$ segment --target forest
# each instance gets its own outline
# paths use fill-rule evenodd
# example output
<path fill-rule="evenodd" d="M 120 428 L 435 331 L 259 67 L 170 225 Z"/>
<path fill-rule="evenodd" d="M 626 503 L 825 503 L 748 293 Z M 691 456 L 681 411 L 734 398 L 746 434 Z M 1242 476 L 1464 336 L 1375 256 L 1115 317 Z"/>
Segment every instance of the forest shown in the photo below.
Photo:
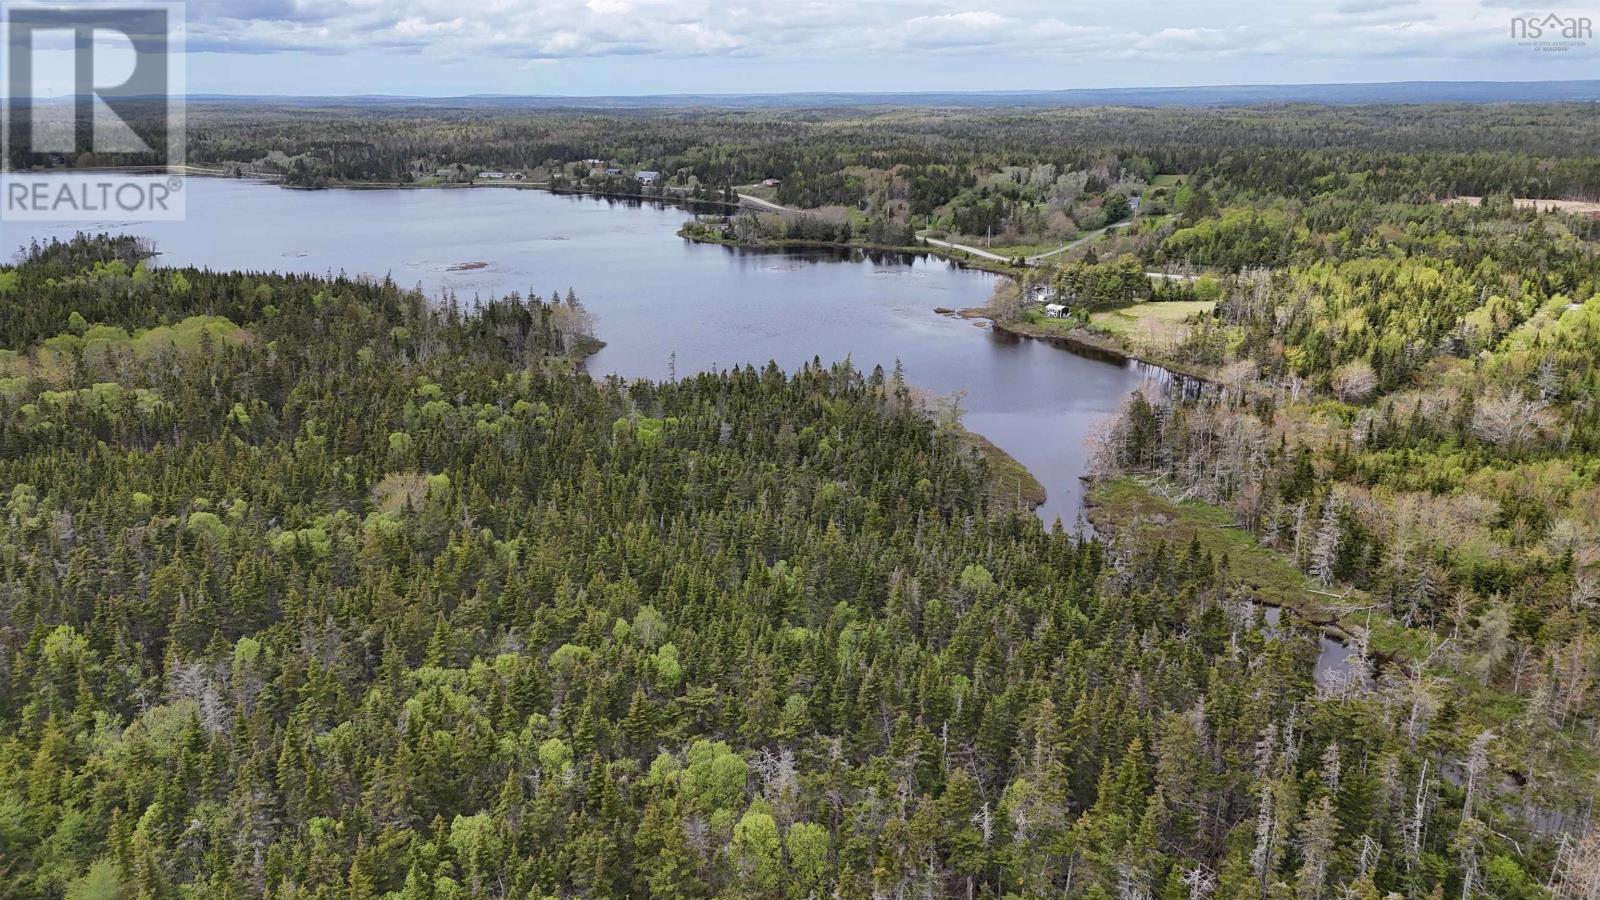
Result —
<path fill-rule="evenodd" d="M 1168 213 L 1174 189 L 1161 176 L 1185 175 L 1209 186 L 1213 194 L 1306 203 L 1331 191 L 1368 202 L 1428 201 L 1461 195 L 1596 199 L 1600 168 L 1592 152 L 1600 126 L 1595 104 L 1357 106 L 1286 105 L 1163 109 L 915 108 L 547 110 L 463 106 L 236 104 L 197 100 L 188 114 L 188 161 L 203 170 L 275 177 L 293 186 L 322 187 L 345 184 L 472 185 L 481 171 L 516 173 L 524 184 L 675 199 L 726 200 L 775 179 L 768 199 L 851 226 L 844 240 L 907 244 L 906 233 L 928 231 L 982 240 L 987 247 L 1047 248 L 1123 220 L 1129 197 L 1144 198 L 1146 215 Z M 661 183 L 642 187 L 632 176 L 638 169 L 662 173 Z M 781 234 L 782 223 L 770 222 L 763 238 L 815 238 Z"/>
<path fill-rule="evenodd" d="M 1429 775 L 1453 731 L 1380 694 L 1318 687 L 1314 632 L 1271 625 L 1238 591 L 1230 560 L 1194 546 L 1106 547 L 988 503 L 986 463 L 925 412 L 895 374 L 818 363 L 791 374 L 748 366 L 661 383 L 594 380 L 573 367 L 590 337 L 578 298 L 506 298 L 470 310 L 435 306 L 389 283 L 149 268 L 137 241 L 85 238 L 38 248 L 0 277 L 7 344 L 0 394 L 5 669 L 0 670 L 0 893 L 12 897 L 166 897 L 955 896 L 1425 896 L 1471 884 L 1496 896 L 1542 896 L 1557 846 L 1534 838 L 1491 799 L 1492 751 L 1467 758 L 1459 786 Z"/>
<path fill-rule="evenodd" d="M 1600 270 L 1594 213 L 1512 203 L 1514 186 L 1471 203 L 1440 203 L 1417 194 L 1372 198 L 1365 173 L 1324 181 L 1312 195 L 1245 192 L 1218 179 L 1181 190 L 1178 217 L 1120 239 L 1113 259 L 1082 256 L 1030 276 L 1076 313 L 1071 328 L 1116 324 L 1107 308 L 1141 323 L 1120 333 L 1121 343 L 1187 372 L 1168 389 L 1138 393 L 1101 440 L 1099 500 L 1104 521 L 1152 537 L 1204 518 L 1205 546 L 1224 543 L 1218 525 L 1245 533 L 1234 545 L 1262 549 L 1311 581 L 1310 588 L 1269 588 L 1285 606 L 1341 624 L 1364 655 L 1392 668 L 1392 687 L 1409 694 L 1415 722 L 1437 718 L 1453 748 L 1441 761 L 1441 778 L 1460 780 L 1449 767 L 1478 753 L 1510 776 L 1493 791 L 1535 831 L 1564 849 L 1588 832 L 1597 770 L 1593 638 L 1600 571 L 1597 399 L 1600 395 Z M 1169 298 L 1194 312 L 1177 325 L 1152 318 Z M 1559 880 L 1571 867 L 1557 864 L 1548 887 L 1558 896 L 1586 896 Z M 1476 883 L 1461 885 L 1461 896 L 1504 895 Z M 1166 268 L 1184 274 L 1140 283 L 1139 273 Z M 1006 311 L 1022 323 L 1029 311 L 1011 300 Z M 1202 281 L 1212 302 L 1193 304 Z"/>

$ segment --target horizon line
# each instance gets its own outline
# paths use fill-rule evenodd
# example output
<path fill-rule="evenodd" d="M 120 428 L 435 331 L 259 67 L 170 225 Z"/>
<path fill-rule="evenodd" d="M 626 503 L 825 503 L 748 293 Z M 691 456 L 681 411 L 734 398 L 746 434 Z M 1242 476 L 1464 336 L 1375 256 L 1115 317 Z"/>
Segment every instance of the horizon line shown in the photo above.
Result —
<path fill-rule="evenodd" d="M 679 91 L 659 93 L 596 93 L 584 94 L 484 92 L 432 94 L 364 92 L 319 94 L 282 93 L 191 92 L 183 96 L 248 99 L 350 98 L 355 99 L 615 99 L 782 97 L 805 96 L 908 96 L 953 95 L 989 96 L 1109 92 L 1260 89 L 1266 88 L 1365 87 L 1421 85 L 1600 85 L 1600 78 L 1572 78 L 1568 79 L 1415 79 L 1359 81 L 1251 82 L 1155 85 L 1118 85 L 1094 87 L 1038 87 L 983 89 L 916 90 L 854 89 L 754 91 Z"/>
<path fill-rule="evenodd" d="M 1409 105 L 1525 103 L 1529 104 L 1600 102 L 1600 78 L 1583 79 L 1475 80 L 1418 79 L 1374 81 L 1236 83 L 1179 85 L 929 90 L 825 90 L 576 94 L 483 92 L 447 94 L 384 93 L 243 93 L 192 91 L 179 94 L 130 96 L 123 99 L 188 102 L 387 103 L 541 103 L 554 107 L 592 104 L 627 108 L 630 104 L 663 107 L 676 104 L 799 105 L 798 101 L 817 100 L 821 106 L 894 105 L 898 100 L 921 106 L 940 101 L 958 106 L 964 97 L 998 106 L 1011 99 L 1025 105 L 1048 105 L 1054 101 L 1076 106 L 1163 105 L 1247 105 L 1279 103 L 1305 103 L 1335 105 Z M 17 103 L 62 104 L 85 97 L 74 92 L 14 98 Z M 1536 96 L 1519 97 L 1509 91 L 1519 88 L 1530 89 Z M 1405 89 L 1414 89 L 1420 96 L 1404 96 Z M 0 109 L 13 99 L 0 96 Z"/>

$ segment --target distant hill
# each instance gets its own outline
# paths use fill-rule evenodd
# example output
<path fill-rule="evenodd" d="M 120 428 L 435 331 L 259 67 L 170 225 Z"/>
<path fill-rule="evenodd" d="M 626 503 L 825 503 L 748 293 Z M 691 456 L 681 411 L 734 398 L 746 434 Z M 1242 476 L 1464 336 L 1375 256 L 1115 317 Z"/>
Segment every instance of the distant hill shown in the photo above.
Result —
<path fill-rule="evenodd" d="M 591 108 L 612 109 L 688 107 L 746 108 L 896 106 L 954 107 L 1063 106 L 1130 106 L 1153 107 L 1250 105 L 1278 103 L 1363 104 L 1573 102 L 1600 102 L 1600 80 L 1512 82 L 1477 81 L 1467 82 L 1429 81 L 1374 83 L 1071 89 L 1063 90 L 889 93 L 873 92 L 742 94 L 694 94 L 631 96 L 537 96 L 475 95 L 459 97 L 429 97 L 372 95 L 333 97 L 191 95 L 190 102 L 253 102 L 313 106 L 376 106 L 518 108 Z"/>

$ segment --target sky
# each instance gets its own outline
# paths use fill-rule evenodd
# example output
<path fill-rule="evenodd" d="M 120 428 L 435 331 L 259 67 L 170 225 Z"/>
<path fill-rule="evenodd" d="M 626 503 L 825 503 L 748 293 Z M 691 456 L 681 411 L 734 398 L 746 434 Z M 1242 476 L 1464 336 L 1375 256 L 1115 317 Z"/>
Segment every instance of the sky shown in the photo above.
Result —
<path fill-rule="evenodd" d="M 186 86 L 190 93 L 297 95 L 614 95 L 828 91 L 1018 90 L 1108 87 L 1451 80 L 1600 79 L 1600 42 L 1593 37 L 1563 51 L 1512 37 L 1512 17 L 1556 14 L 1600 19 L 1600 7 L 1531 7 L 1521 0 L 1160 0 L 513 0 L 188 0 Z"/>

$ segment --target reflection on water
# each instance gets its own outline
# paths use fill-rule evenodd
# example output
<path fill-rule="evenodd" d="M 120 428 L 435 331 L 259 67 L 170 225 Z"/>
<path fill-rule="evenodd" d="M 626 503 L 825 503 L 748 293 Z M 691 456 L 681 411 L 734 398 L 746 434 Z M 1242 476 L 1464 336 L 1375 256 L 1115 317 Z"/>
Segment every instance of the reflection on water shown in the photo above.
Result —
<path fill-rule="evenodd" d="M 960 395 L 966 424 L 1015 456 L 1044 483 L 1050 496 L 1040 515 L 1072 525 L 1078 514 L 1088 457 L 1085 440 L 1148 374 L 1135 366 L 1088 359 L 1036 341 L 1019 339 L 932 311 L 983 305 L 997 277 L 917 254 L 821 250 L 769 252 L 688 243 L 675 235 L 687 215 L 680 209 L 645 203 L 512 189 L 296 191 L 236 180 L 191 178 L 185 222 L 107 223 L 104 230 L 130 231 L 155 240 L 162 264 L 232 269 L 384 275 L 465 301 L 512 292 L 548 294 L 574 288 L 595 317 L 606 347 L 589 362 L 590 371 L 658 379 L 695 370 L 774 361 L 791 369 L 811 360 L 851 360 L 862 369 L 903 364 L 908 381 L 925 392 Z M 70 236 L 75 226 L 5 223 L 0 243 L 13 248 L 35 237 Z"/>
<path fill-rule="evenodd" d="M 1360 688 L 1371 687 L 1371 674 L 1358 649 L 1350 642 L 1342 642 L 1322 633 L 1320 638 L 1318 659 L 1315 668 L 1315 675 L 1319 683 L 1331 686 L 1342 686 L 1346 684 Z"/>
<path fill-rule="evenodd" d="M 1338 640 L 1324 632 L 1318 632 L 1318 653 L 1313 672 L 1317 684 L 1323 689 L 1338 692 L 1349 690 L 1365 690 L 1372 688 L 1373 676 L 1369 662 L 1363 659 L 1359 649 L 1351 643 Z M 1255 626 L 1258 612 L 1264 623 L 1263 631 L 1270 639 L 1281 639 L 1295 636 L 1294 629 L 1282 627 L 1284 608 L 1261 604 L 1251 600 L 1242 600 L 1235 603 L 1226 604 L 1237 629 Z"/>

